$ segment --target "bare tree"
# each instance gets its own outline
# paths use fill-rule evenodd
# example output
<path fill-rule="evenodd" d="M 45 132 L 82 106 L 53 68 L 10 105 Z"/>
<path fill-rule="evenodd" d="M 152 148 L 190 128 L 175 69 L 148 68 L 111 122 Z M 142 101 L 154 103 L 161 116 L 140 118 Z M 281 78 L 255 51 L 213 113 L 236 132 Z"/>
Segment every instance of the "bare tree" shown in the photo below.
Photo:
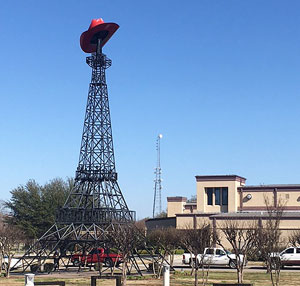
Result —
<path fill-rule="evenodd" d="M 257 251 L 257 244 L 258 228 L 257 224 L 254 219 L 252 223 L 244 223 L 240 221 L 236 220 L 228 220 L 223 223 L 220 227 L 220 231 L 217 236 L 217 243 L 224 248 L 225 241 L 222 238 L 222 234 L 231 246 L 236 258 L 232 263 L 234 263 L 237 271 L 237 283 L 243 283 L 243 272 L 247 262 L 247 257 L 256 251 Z"/>
<path fill-rule="evenodd" d="M 293 231 L 289 236 L 288 239 L 289 243 L 295 247 L 299 247 L 300 245 L 300 230 L 295 230 L 297 231 Z"/>
<path fill-rule="evenodd" d="M 271 282 L 273 286 L 279 285 L 280 278 L 281 260 L 279 256 L 279 252 L 282 247 L 284 243 L 282 239 L 281 240 L 280 222 L 284 212 L 284 205 L 281 200 L 278 201 L 276 206 L 270 205 L 269 201 L 265 196 L 265 203 L 267 210 L 266 214 L 267 218 L 264 225 L 261 220 L 259 231 L 258 240 L 258 248 L 267 268 L 267 272 L 270 273 Z"/>
<path fill-rule="evenodd" d="M 141 244 L 144 240 L 144 237 L 140 230 L 133 224 L 127 223 L 129 224 L 119 225 L 109 234 L 109 238 L 114 246 L 116 246 L 123 259 L 122 268 L 122 286 L 127 286 L 127 273 L 131 259 L 131 256 Z"/>
<path fill-rule="evenodd" d="M 135 226 L 139 229 L 139 231 L 145 235 L 146 235 L 146 225 L 145 223 L 148 218 L 144 218 L 144 219 L 139 220 L 135 222 Z"/>
<path fill-rule="evenodd" d="M 5 266 L 4 261 L 3 252 L 1 249 L 0 254 L 0 278 L 2 275 L 3 266 Z M 3 228 L 4 222 L 4 215 L 2 211 L 0 209 L 0 233 L 2 228 Z M 0 248 L 2 248 L 2 245 L 0 245 Z M 0 206 L 1 208 L 1 204 L 0 202 Z"/>
<path fill-rule="evenodd" d="M 3 260 L 3 257 L 7 257 L 7 262 L 3 263 L 2 261 L 1 267 L 3 264 L 4 266 L 5 275 L 8 279 L 10 275 L 11 261 L 15 254 L 17 245 L 22 242 L 24 241 L 24 237 L 23 233 L 20 229 L 13 225 L 9 225 L 2 221 L 0 224 L 0 245 L 1 257 Z"/>
<path fill-rule="evenodd" d="M 160 242 L 163 247 L 162 251 L 164 255 L 165 259 L 169 257 L 169 261 L 171 268 L 173 265 L 176 248 L 180 247 L 180 235 L 179 230 L 173 227 L 169 227 L 159 232 L 160 236 Z"/>
<path fill-rule="evenodd" d="M 150 246 L 151 244 L 152 256 L 161 255 L 163 261 L 167 260 L 168 252 L 165 247 L 165 229 L 156 229 L 147 233 L 147 239 Z M 162 271 L 163 264 L 159 264 L 153 260 L 152 267 L 153 272 L 159 279 Z"/>
<path fill-rule="evenodd" d="M 213 235 L 209 224 L 204 222 L 198 224 L 195 228 L 191 228 L 187 225 L 186 229 L 182 230 L 181 237 L 181 243 L 183 247 L 190 253 L 191 257 L 192 266 L 193 268 L 192 273 L 194 273 L 195 280 L 194 281 L 194 285 L 197 286 L 198 284 L 198 272 L 200 265 L 202 268 L 202 285 L 206 285 L 208 278 L 208 273 L 209 267 L 205 273 L 204 268 L 204 261 L 203 261 L 205 257 L 204 252 L 205 248 L 212 246 L 212 239 Z"/>

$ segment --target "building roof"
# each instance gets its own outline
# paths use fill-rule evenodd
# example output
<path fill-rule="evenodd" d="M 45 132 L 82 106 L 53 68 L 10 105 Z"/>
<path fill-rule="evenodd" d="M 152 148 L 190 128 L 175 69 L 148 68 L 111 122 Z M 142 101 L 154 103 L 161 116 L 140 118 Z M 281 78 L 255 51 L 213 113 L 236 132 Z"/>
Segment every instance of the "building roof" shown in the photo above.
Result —
<path fill-rule="evenodd" d="M 186 206 L 197 205 L 197 204 L 196 200 L 195 202 L 189 202 L 185 203 Z"/>
<path fill-rule="evenodd" d="M 195 175 L 197 183 L 199 181 L 237 181 L 245 183 L 246 179 L 246 178 L 237 175 L 231 174 L 233 175 L 198 175 L 196 177 Z"/>
<path fill-rule="evenodd" d="M 187 198 L 185 197 L 180 196 L 177 196 L 173 197 L 167 197 L 167 202 L 186 202 L 187 200 Z"/>
<path fill-rule="evenodd" d="M 250 185 L 237 188 L 240 189 L 247 190 L 260 189 L 294 189 L 300 189 L 300 184 L 269 184 L 267 185 Z"/>
<path fill-rule="evenodd" d="M 167 217 L 157 218 L 150 218 L 145 220 L 146 222 L 150 221 L 154 221 L 167 220 L 174 220 L 175 218 L 175 216 L 171 217 Z"/>
<path fill-rule="evenodd" d="M 225 219 L 229 219 L 240 218 L 238 219 L 247 218 L 265 218 L 269 217 L 269 215 L 267 211 L 263 211 L 261 212 L 241 212 L 223 213 L 215 214 L 210 216 L 210 218 L 222 219 L 227 218 Z M 286 211 L 282 213 L 282 218 L 300 218 L 300 212 L 288 212 Z"/>

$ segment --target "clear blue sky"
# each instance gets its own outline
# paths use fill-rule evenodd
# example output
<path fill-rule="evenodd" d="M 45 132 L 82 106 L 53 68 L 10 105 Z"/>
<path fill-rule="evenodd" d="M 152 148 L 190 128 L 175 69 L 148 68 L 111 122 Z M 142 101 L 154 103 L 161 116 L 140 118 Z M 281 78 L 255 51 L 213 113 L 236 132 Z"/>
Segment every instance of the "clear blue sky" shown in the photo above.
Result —
<path fill-rule="evenodd" d="M 195 175 L 214 174 L 235 174 L 247 177 L 247 184 L 300 183 L 300 126 L 299 122 L 300 106 L 299 92 L 300 88 L 300 1 L 218 0 L 163 1 L 159 0 L 103 1 L 48 1 L 1 1 L 0 18 L 1 43 L 0 48 L 0 102 L 1 146 L 0 151 L 1 199 L 10 199 L 10 190 L 32 178 L 42 184 L 56 177 L 73 177 L 77 166 L 86 101 L 91 70 L 85 63 L 85 55 L 79 47 L 79 35 L 88 28 L 91 19 L 101 17 L 107 22 L 117 22 L 121 27 L 103 50 L 112 59 L 113 65 L 107 71 L 117 170 L 119 174 L 119 183 L 130 209 L 136 210 L 138 219 L 152 214 L 154 169 L 156 162 L 155 140 L 159 133 L 165 135 L 161 141 L 163 182 L 162 198 L 165 209 L 167 196 L 183 195 L 189 197 L 196 193 Z"/>

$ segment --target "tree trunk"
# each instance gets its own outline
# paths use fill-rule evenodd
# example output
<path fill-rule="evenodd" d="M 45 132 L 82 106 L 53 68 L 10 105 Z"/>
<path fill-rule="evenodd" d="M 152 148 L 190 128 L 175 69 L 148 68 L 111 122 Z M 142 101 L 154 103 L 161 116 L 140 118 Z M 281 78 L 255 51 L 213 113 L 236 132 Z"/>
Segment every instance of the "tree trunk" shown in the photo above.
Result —
<path fill-rule="evenodd" d="M 195 281 L 194 286 L 198 286 L 198 260 L 196 256 L 195 265 Z"/>
<path fill-rule="evenodd" d="M 124 257 L 124 261 L 122 267 L 122 286 L 126 286 L 127 284 L 127 257 Z"/>
<path fill-rule="evenodd" d="M 243 281 L 243 274 L 240 268 L 237 268 L 237 275 L 238 283 L 242 283 Z"/>
<path fill-rule="evenodd" d="M 273 286 L 275 286 L 276 285 L 274 281 L 272 269 L 270 272 L 271 282 Z"/>
<path fill-rule="evenodd" d="M 277 286 L 279 285 L 280 277 L 280 268 L 279 270 L 275 269 L 275 271 L 270 270 L 272 271 L 270 273 L 271 281 L 273 286 Z"/>
<path fill-rule="evenodd" d="M 3 260 L 3 256 L 0 252 L 0 278 L 2 275 L 2 268 Z"/>
<path fill-rule="evenodd" d="M 202 286 L 207 285 L 208 281 L 208 277 L 210 268 L 210 264 L 207 265 L 207 269 L 205 271 L 204 267 L 203 260 L 202 261 L 202 285 L 204 285 Z"/>
<path fill-rule="evenodd" d="M 175 252 L 176 251 L 172 251 L 172 254 L 170 256 L 170 266 L 173 267 Z"/>
<path fill-rule="evenodd" d="M 6 269 L 6 278 L 9 278 L 10 276 L 10 269 L 11 261 L 12 257 L 10 256 L 8 256 L 8 263 Z"/>
<path fill-rule="evenodd" d="M 198 286 L 198 270 L 196 267 L 195 272 L 195 281 L 194 286 Z"/>
<path fill-rule="evenodd" d="M 240 283 L 243 283 L 243 268 L 241 268 L 240 271 Z"/>
<path fill-rule="evenodd" d="M 192 268 L 191 273 L 191 277 L 194 273 L 195 267 L 195 264 L 193 260 L 193 255 L 191 251 L 189 252 L 190 254 L 191 264 Z"/>
<path fill-rule="evenodd" d="M 159 263 L 158 268 L 157 278 L 160 279 L 163 267 L 163 263 Z M 163 256 L 163 260 L 166 260 L 166 255 L 167 257 L 166 251 Z"/>

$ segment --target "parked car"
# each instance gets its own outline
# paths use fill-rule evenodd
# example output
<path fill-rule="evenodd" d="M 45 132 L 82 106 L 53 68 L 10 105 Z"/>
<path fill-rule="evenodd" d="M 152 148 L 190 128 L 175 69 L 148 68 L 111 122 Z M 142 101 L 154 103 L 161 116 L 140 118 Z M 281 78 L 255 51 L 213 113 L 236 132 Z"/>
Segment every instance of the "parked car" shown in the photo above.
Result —
<path fill-rule="evenodd" d="M 19 268 L 23 266 L 22 261 L 19 261 L 19 258 L 13 258 L 11 259 L 10 268 L 11 270 Z M 4 256 L 2 262 L 2 269 L 5 269 L 8 264 L 8 257 L 6 256 Z"/>
<path fill-rule="evenodd" d="M 298 247 L 290 247 L 280 252 L 282 253 L 271 253 L 271 257 L 277 257 L 280 259 L 281 265 L 282 266 L 300 266 L 300 248 Z"/>
<path fill-rule="evenodd" d="M 81 253 L 72 255 L 71 260 L 74 266 L 85 265 L 85 264 L 89 265 L 97 263 L 104 263 L 105 266 L 110 267 L 114 266 L 115 264 L 117 267 L 123 262 L 123 258 L 122 255 L 110 252 L 107 250 L 103 248 L 93 248 L 89 253 L 85 255 Z"/>
<path fill-rule="evenodd" d="M 205 248 L 204 253 L 205 254 L 199 254 L 197 255 L 198 263 L 200 264 L 209 265 L 224 266 L 228 266 L 231 268 L 236 268 L 237 258 L 237 256 L 227 251 L 222 248 Z M 182 263 L 186 264 L 190 264 L 194 263 L 195 259 L 194 255 L 191 256 L 189 253 L 184 253 Z M 240 260 L 242 263 L 244 259 L 243 255 L 240 255 Z"/>

